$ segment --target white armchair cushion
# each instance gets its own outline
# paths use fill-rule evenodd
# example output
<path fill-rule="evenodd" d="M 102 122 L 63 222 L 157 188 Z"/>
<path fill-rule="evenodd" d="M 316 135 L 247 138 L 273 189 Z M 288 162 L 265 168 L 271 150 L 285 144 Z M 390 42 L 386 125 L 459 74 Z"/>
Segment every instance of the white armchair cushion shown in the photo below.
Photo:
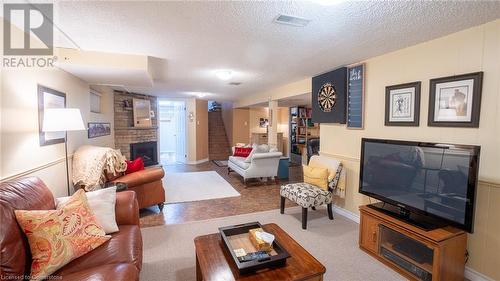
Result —
<path fill-rule="evenodd" d="M 235 164 L 239 167 L 246 170 L 250 165 L 250 163 L 245 162 L 245 159 L 247 159 L 243 157 L 229 156 L 229 161 L 230 161 Z"/>
<path fill-rule="evenodd" d="M 331 203 L 333 198 L 331 192 L 322 189 L 313 185 L 306 183 L 294 183 L 290 184 L 284 185 L 280 188 L 280 195 L 292 201 L 305 208 L 321 206 L 322 205 Z"/>

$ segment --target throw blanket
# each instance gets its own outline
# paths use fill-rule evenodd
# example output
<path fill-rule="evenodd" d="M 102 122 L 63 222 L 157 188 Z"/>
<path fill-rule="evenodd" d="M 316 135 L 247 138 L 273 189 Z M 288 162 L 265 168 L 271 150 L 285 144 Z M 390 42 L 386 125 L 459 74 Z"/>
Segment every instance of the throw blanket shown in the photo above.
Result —
<path fill-rule="evenodd" d="M 103 184 L 106 178 L 105 173 L 116 175 L 118 173 L 124 172 L 127 167 L 124 157 L 119 150 L 111 149 L 113 148 L 85 145 L 77 149 L 73 156 L 72 175 L 74 185 L 82 187 L 87 191 L 98 189 L 99 185 Z"/>
<path fill-rule="evenodd" d="M 334 179 L 329 183 L 330 185 L 333 189 L 333 193 L 341 198 L 345 198 L 345 192 L 346 182 L 345 184 L 346 178 L 346 171 L 342 164 L 339 164 L 338 169 L 337 167 L 337 172 Z"/>

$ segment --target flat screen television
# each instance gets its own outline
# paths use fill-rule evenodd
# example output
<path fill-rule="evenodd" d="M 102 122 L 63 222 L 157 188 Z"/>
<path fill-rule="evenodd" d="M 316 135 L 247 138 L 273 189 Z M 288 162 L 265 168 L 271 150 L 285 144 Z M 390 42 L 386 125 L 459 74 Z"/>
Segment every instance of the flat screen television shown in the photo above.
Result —
<path fill-rule="evenodd" d="M 397 216 L 425 229 L 430 229 L 446 225 L 451 225 L 471 233 L 473 232 L 474 212 L 480 152 L 480 146 L 433 143 L 409 141 L 374 139 L 363 138 L 361 148 L 359 192 L 384 202 L 372 206 Z"/>

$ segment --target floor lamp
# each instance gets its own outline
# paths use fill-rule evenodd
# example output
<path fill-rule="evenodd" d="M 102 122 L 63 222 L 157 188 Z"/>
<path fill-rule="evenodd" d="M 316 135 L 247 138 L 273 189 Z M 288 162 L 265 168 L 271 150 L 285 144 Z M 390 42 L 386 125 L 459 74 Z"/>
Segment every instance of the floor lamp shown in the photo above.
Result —
<path fill-rule="evenodd" d="M 81 114 L 79 109 L 75 108 L 51 108 L 49 109 L 45 109 L 44 113 L 42 131 L 45 132 L 65 132 L 65 136 L 64 140 L 65 146 L 66 174 L 68 195 L 70 195 L 70 185 L 69 172 L 68 155 L 67 132 L 70 131 L 77 131 L 86 130 L 83 121 Z"/>

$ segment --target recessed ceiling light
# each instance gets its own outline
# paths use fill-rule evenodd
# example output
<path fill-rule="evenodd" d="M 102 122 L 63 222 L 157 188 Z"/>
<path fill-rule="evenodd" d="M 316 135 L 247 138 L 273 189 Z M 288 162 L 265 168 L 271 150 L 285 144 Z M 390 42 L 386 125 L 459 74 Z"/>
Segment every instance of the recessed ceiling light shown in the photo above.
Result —
<path fill-rule="evenodd" d="M 242 84 L 242 82 L 232 82 L 228 83 L 228 85 L 237 86 Z"/>
<path fill-rule="evenodd" d="M 289 25 L 300 27 L 303 27 L 307 25 L 311 20 L 294 16 L 279 14 L 274 20 L 275 23 Z"/>
<path fill-rule="evenodd" d="M 232 78 L 233 74 L 232 71 L 228 70 L 220 70 L 215 73 L 218 78 L 222 80 L 226 81 Z"/>
<path fill-rule="evenodd" d="M 309 0 L 312 2 L 321 5 L 326 6 L 330 6 L 335 5 L 346 1 L 344 0 Z"/>
<path fill-rule="evenodd" d="M 211 95 L 211 93 L 205 92 L 184 92 L 185 94 L 198 97 L 199 98 L 201 98 Z"/>
<path fill-rule="evenodd" d="M 197 97 L 202 98 L 208 95 L 208 93 L 203 92 L 199 92 L 195 94 Z"/>

